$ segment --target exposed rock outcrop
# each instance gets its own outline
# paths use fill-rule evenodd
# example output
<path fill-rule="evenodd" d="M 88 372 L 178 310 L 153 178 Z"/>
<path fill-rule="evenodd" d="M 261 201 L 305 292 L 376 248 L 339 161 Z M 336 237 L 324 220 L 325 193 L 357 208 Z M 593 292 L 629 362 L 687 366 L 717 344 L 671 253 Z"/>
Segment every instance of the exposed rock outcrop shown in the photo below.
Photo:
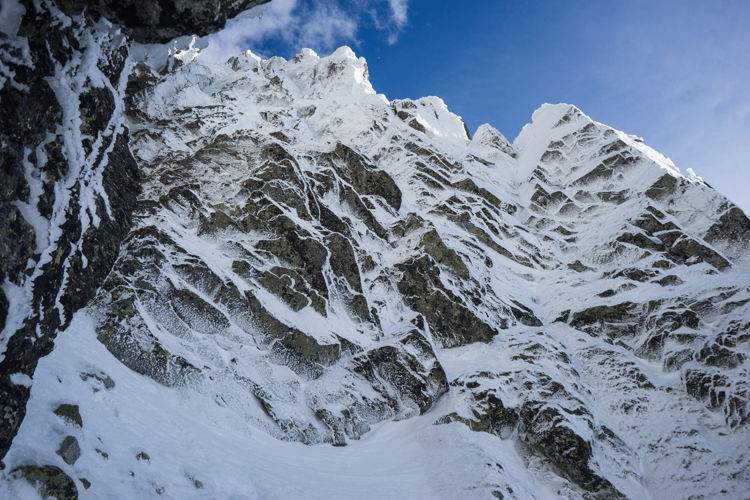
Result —
<path fill-rule="evenodd" d="M 129 41 L 118 29 L 142 42 L 164 42 L 180 35 L 203 34 L 222 28 L 227 18 L 267 0 L 220 2 L 131 1 L 127 2 L 23 2 L 4 2 L 0 14 L 8 31 L 0 34 L 0 163 L 4 181 L 0 190 L 0 280 L 4 283 L 0 296 L 0 458 L 5 454 L 23 418 L 30 388 L 12 383 L 11 374 L 23 374 L 32 377 L 39 358 L 51 352 L 56 333 L 68 325 L 74 312 L 84 306 L 93 296 L 114 263 L 121 242 L 128 230 L 140 185 L 139 171 L 128 147 L 128 129 L 123 120 L 123 96 L 127 82 Z"/>

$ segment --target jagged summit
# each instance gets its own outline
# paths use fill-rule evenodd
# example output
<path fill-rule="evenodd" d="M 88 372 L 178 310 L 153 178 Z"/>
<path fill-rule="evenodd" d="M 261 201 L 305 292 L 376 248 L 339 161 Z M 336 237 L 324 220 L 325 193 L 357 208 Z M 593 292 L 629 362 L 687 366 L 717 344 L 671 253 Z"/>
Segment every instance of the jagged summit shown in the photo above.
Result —
<path fill-rule="evenodd" d="M 471 139 L 462 121 L 437 97 L 389 100 L 371 87 L 365 61 L 345 47 L 324 58 L 307 49 L 291 59 L 260 59 L 249 51 L 216 65 L 189 56 L 164 73 L 136 64 L 124 97 L 131 149 L 141 172 L 141 192 L 116 263 L 92 301 L 74 319 L 35 374 L 28 415 L 5 461 L 13 469 L 31 457 L 91 482 L 91 496 L 228 496 L 240 492 L 261 497 L 550 498 L 743 497 L 750 477 L 749 399 L 750 271 L 747 260 L 750 222 L 739 209 L 695 176 L 682 176 L 671 162 L 632 137 L 594 121 L 570 104 L 543 105 L 511 145 L 495 128 L 482 124 Z M 62 463 L 56 448 L 66 432 L 75 438 L 81 457 Z M 74 430 L 54 410 L 64 401 L 78 406 L 83 424 Z M 50 428 L 46 443 L 39 442 L 38 428 Z"/>
<path fill-rule="evenodd" d="M 545 103 L 532 114 L 532 122 L 524 126 L 512 145 L 530 161 L 520 163 L 532 163 L 545 152 L 549 143 L 564 139 L 569 139 L 579 131 L 585 132 L 595 129 L 603 130 L 613 134 L 628 147 L 635 149 L 661 167 L 675 174 L 679 174 L 679 170 L 675 166 L 672 161 L 644 144 L 641 140 L 593 120 L 585 114 L 576 106 L 564 103 L 554 104 Z M 547 138 L 550 142 L 545 144 Z"/>
<path fill-rule="evenodd" d="M 478 127 L 472 139 L 472 147 L 476 148 L 487 147 L 500 151 L 508 155 L 513 156 L 517 154 L 513 147 L 503 135 L 503 134 L 489 124 L 484 123 Z"/>

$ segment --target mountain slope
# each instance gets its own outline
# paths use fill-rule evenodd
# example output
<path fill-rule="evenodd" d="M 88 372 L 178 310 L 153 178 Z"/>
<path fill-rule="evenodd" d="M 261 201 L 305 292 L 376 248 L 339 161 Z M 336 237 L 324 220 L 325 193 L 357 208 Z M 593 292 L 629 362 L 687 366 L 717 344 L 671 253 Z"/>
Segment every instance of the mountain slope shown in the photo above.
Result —
<path fill-rule="evenodd" d="M 28 415 L 5 461 L 11 470 L 29 461 L 56 465 L 94 496 L 226 496 L 237 492 L 253 497 L 403 497 L 633 498 L 698 495 L 743 498 L 750 476 L 748 425 L 749 252 L 750 222 L 741 211 L 691 172 L 687 176 L 639 140 L 594 121 L 570 105 L 542 105 L 512 144 L 489 125 L 480 126 L 472 140 L 463 122 L 437 97 L 389 101 L 371 88 L 365 61 L 345 47 L 323 59 L 307 49 L 292 59 L 261 60 L 248 52 L 219 65 L 204 64 L 197 52 L 180 52 L 162 74 L 138 64 L 131 73 L 126 98 L 131 150 L 139 165 L 142 191 L 114 268 L 92 302 L 76 317 L 35 374 Z M 80 426 L 52 412 L 62 403 L 78 406 Z M 66 433 L 74 438 L 79 457 L 64 442 Z"/>
<path fill-rule="evenodd" d="M 268 0 L 236 0 L 229 2 L 174 1 L 169 0 L 120 2 L 67 0 L 63 2 L 20 0 L 4 0 L 0 5 L 0 160 L 3 182 L 0 191 L 0 417 L 0 461 L 4 457 L 24 417 L 29 393 L 28 379 L 34 375 L 38 360 L 51 352 L 56 334 L 68 326 L 74 313 L 89 302 L 109 272 L 117 256 L 120 244 L 129 229 L 139 187 L 138 168 L 128 148 L 129 136 L 123 118 L 123 96 L 131 63 L 129 55 L 132 44 L 123 31 L 143 42 L 166 41 L 182 34 L 205 33 L 221 28 L 227 19 Z"/>

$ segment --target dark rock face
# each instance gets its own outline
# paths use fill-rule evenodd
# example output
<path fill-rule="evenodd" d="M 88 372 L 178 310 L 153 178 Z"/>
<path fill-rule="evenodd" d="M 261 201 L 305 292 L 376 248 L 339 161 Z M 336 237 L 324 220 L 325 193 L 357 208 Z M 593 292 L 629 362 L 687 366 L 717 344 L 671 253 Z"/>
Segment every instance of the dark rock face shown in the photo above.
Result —
<path fill-rule="evenodd" d="M 14 307 L 28 307 L 29 313 L 22 324 L 4 325 L 9 336 L 5 353 L 0 364 L 0 391 L 3 403 L 3 419 L 0 428 L 0 454 L 4 454 L 23 417 L 28 391 L 26 387 L 14 385 L 9 379 L 11 373 L 21 373 L 32 376 L 38 359 L 50 352 L 56 332 L 67 325 L 73 313 L 91 298 L 114 261 L 122 238 L 127 231 L 138 190 L 138 171 L 127 145 L 127 133 L 115 111 L 115 100 L 111 80 L 96 83 L 82 73 L 82 53 L 89 49 L 97 54 L 97 65 L 109 69 L 111 79 L 116 86 L 123 68 L 122 51 L 126 50 L 125 41 L 105 34 L 92 34 L 91 22 L 85 17 L 75 17 L 65 29 L 56 23 L 60 15 L 55 9 L 37 11 L 30 1 L 16 34 L 2 39 L 7 55 L 24 39 L 29 43 L 31 61 L 3 59 L 16 73 L 0 90 L 4 121 L 0 126 L 3 164 L 11 183 L 2 192 L 3 215 L 0 232 L 0 251 L 7 254 L 0 276 L 22 289 L 34 290 L 29 304 L 13 303 Z M 61 88 L 52 88 L 47 79 L 55 76 L 55 66 L 63 68 L 71 81 L 57 81 Z M 78 81 L 82 89 L 76 94 L 72 81 Z M 72 125 L 80 120 L 78 131 Z"/>
<path fill-rule="evenodd" d="M 592 437 L 582 437 L 580 430 L 575 430 L 578 423 L 585 422 L 586 427 L 595 428 L 594 419 L 581 400 L 566 390 L 564 386 L 544 373 L 534 370 L 533 365 L 549 358 L 568 363 L 567 354 L 563 351 L 551 353 L 540 344 L 531 344 L 512 356 L 511 361 L 524 363 L 521 371 L 510 365 L 511 370 L 502 372 L 478 372 L 452 381 L 453 390 L 470 403 L 470 413 L 452 412 L 438 419 L 434 424 L 462 423 L 473 431 L 493 434 L 504 439 L 517 438 L 522 444 L 525 453 L 542 457 L 552 465 L 557 473 L 573 482 L 586 492 L 586 497 L 597 498 L 624 498 L 623 494 L 595 469 L 592 443 L 595 438 L 600 446 L 627 448 L 611 430 L 603 428 Z M 523 400 L 510 407 L 503 401 L 516 385 L 524 388 Z M 510 346 L 517 346 L 516 342 L 510 342 Z"/>
<path fill-rule="evenodd" d="M 516 428 L 519 418 L 517 410 L 510 408 L 506 408 L 501 400 L 492 393 L 484 392 L 485 393 L 474 394 L 474 399 L 480 402 L 477 409 L 472 409 L 474 418 L 463 417 L 454 412 L 444 416 L 437 420 L 435 424 L 443 424 L 453 422 L 459 422 L 468 426 L 471 430 L 479 432 L 487 432 L 503 438 L 508 437 Z"/>
<path fill-rule="evenodd" d="M 56 332 L 68 325 L 73 313 L 89 301 L 113 265 L 122 240 L 128 230 L 139 189 L 139 172 L 128 146 L 128 131 L 122 120 L 123 73 L 128 52 L 127 38 L 96 30 L 93 23 L 101 16 L 124 26 L 124 31 L 145 42 L 165 41 L 182 34 L 204 34 L 223 26 L 226 19 L 263 1 L 207 2 L 62 2 L 59 6 L 22 1 L 24 12 L 15 33 L 0 33 L 0 57 L 9 75 L 0 89 L 0 167 L 3 177 L 0 196 L 0 282 L 6 280 L 20 291 L 11 297 L 0 291 L 0 324 L 7 347 L 0 361 L 0 457 L 4 456 L 24 416 L 29 388 L 11 383 L 9 376 L 16 373 L 32 376 L 39 358 L 51 352 Z M 10 309 L 27 311 L 26 317 L 6 325 Z M 96 67 L 84 66 L 92 53 Z"/>
<path fill-rule="evenodd" d="M 746 321 L 732 321 L 721 331 L 712 338 L 707 339 L 693 357 L 693 360 L 686 360 L 681 376 L 687 392 L 710 408 L 721 412 L 730 427 L 739 427 L 750 423 L 750 410 L 745 403 L 750 395 L 750 391 L 743 381 L 745 374 L 744 364 L 748 355 L 745 347 L 750 341 L 750 323 Z"/>
<path fill-rule="evenodd" d="M 417 406 L 421 414 L 427 411 L 437 399 L 448 390 L 448 384 L 444 370 L 437 360 L 430 344 L 418 330 L 411 330 L 401 341 L 401 345 L 409 346 L 426 355 L 427 362 L 423 363 L 420 359 L 408 350 L 392 346 L 385 346 L 371 350 L 355 359 L 355 371 L 362 374 L 382 391 L 388 390 L 382 384 L 382 380 L 390 384 L 399 392 L 399 400 Z"/>
<path fill-rule="evenodd" d="M 521 410 L 523 441 L 546 457 L 566 476 L 585 490 L 595 492 L 597 498 L 625 498 L 608 480 L 601 477 L 590 468 L 589 463 L 593 455 L 592 446 L 572 429 L 564 424 L 561 412 L 554 408 L 545 407 L 545 403 L 532 401 L 525 403 Z"/>
<path fill-rule="evenodd" d="M 434 326 L 433 333 L 445 347 L 454 347 L 479 341 L 488 342 L 499 332 L 480 319 L 462 303 L 461 299 L 443 286 L 439 280 L 440 272 L 432 260 L 427 255 L 398 265 L 398 270 L 403 273 L 398 285 L 399 292 L 404 295 L 405 299 L 412 309 L 424 315 L 428 323 Z"/>
<path fill-rule="evenodd" d="M 401 203 L 401 191 L 391 177 L 385 172 L 371 165 L 367 165 L 362 156 L 340 142 L 329 157 L 334 161 L 343 160 L 345 166 L 341 169 L 359 195 L 373 195 L 380 196 L 395 210 L 399 210 Z"/>
<path fill-rule="evenodd" d="M 750 248 L 750 244 L 747 240 L 747 235 L 750 234 L 750 220 L 737 206 L 729 207 L 726 212 L 710 227 L 704 237 L 705 241 L 717 247 L 728 252 L 732 257 L 740 257 L 747 254 Z"/>
<path fill-rule="evenodd" d="M 94 17 L 101 16 L 121 26 L 124 32 L 137 41 L 151 43 L 162 43 L 184 35 L 195 35 L 202 36 L 223 28 L 226 21 L 246 10 L 269 2 L 271 0 L 191 1 L 167 0 L 152 1 L 138 0 L 127 0 L 123 1 L 109 0 L 82 1 L 73 0 L 61 3 L 63 10 L 69 14 L 78 14 L 85 8 L 88 14 Z"/>

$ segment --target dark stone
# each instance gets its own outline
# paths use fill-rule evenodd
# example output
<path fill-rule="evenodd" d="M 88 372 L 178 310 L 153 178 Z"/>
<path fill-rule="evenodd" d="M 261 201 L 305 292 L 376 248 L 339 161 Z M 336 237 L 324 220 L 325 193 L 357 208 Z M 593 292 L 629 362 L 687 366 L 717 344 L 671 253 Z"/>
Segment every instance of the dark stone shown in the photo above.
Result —
<path fill-rule="evenodd" d="M 598 165 L 593 169 L 586 174 L 582 176 L 572 183 L 573 186 L 587 185 L 595 181 L 609 179 L 613 174 L 613 169 L 609 168 L 602 163 Z"/>
<path fill-rule="evenodd" d="M 519 302 L 512 300 L 514 306 L 511 306 L 511 310 L 516 320 L 525 325 L 530 326 L 542 326 L 543 324 L 541 320 L 534 315 L 533 311 L 524 305 Z"/>
<path fill-rule="evenodd" d="M 3 111 L 0 115 L 0 157 L 4 181 L 0 187 L 0 282 L 7 277 L 21 286 L 26 278 L 21 275 L 29 260 L 35 265 L 40 256 L 35 254 L 35 232 L 14 206 L 15 201 L 27 202 L 29 194 L 24 171 L 24 150 L 35 151 L 45 140 L 46 161 L 37 162 L 33 154 L 28 159 L 35 169 L 41 169 L 46 176 L 37 208 L 42 217 L 50 218 L 55 204 L 56 183 L 60 183 L 73 167 L 63 152 L 63 140 L 57 133 L 61 130 L 62 110 L 49 83 L 55 74 L 55 68 L 75 61 L 74 54 L 81 54 L 85 48 L 78 37 L 85 37 L 99 16 L 104 16 L 144 42 L 166 41 L 180 35 L 203 34 L 222 27 L 227 18 L 264 1 L 258 0 L 218 3 L 131 0 L 124 3 L 105 0 L 94 2 L 71 0 L 57 5 L 67 14 L 85 14 L 61 23 L 50 11 L 48 5 L 22 1 L 26 12 L 17 33 L 27 40 L 32 65 L 26 67 L 12 39 L 0 38 L 4 54 L 14 54 L 6 63 L 17 86 L 6 80 L 0 92 Z M 77 92 L 81 122 L 82 148 L 93 155 L 93 145 L 100 139 L 102 148 L 92 167 L 99 170 L 109 202 L 108 211 L 102 198 L 95 199 L 99 225 L 89 227 L 85 234 L 79 222 L 78 201 L 87 185 L 76 183 L 70 190 L 71 196 L 57 249 L 53 249 L 51 262 L 42 268 L 33 284 L 32 313 L 21 328 L 10 336 L 4 360 L 0 364 L 0 399 L 4 402 L 0 423 L 0 457 L 4 456 L 24 415 L 29 389 L 10 383 L 9 373 L 33 374 L 38 359 L 50 352 L 57 331 L 66 326 L 75 311 L 88 302 L 111 268 L 122 240 L 129 229 L 139 187 L 138 169 L 128 148 L 127 129 L 117 135 L 106 134 L 118 103 L 112 92 L 87 80 Z M 114 87 L 118 86 L 128 53 L 128 41 L 115 36 L 103 36 L 95 62 Z M 143 71 L 140 88 L 137 82 L 129 89 L 131 95 L 149 84 L 150 72 Z M 4 324 L 8 306 L 6 297 L 0 298 L 0 318 Z M 61 317 L 54 307 L 57 297 L 64 308 Z M 112 150 L 106 157 L 102 154 L 108 147 Z M 29 91 L 16 90 L 24 85 Z M 67 267 L 65 287 L 63 273 Z M 75 66 L 65 71 L 76 72 Z"/>
<path fill-rule="evenodd" d="M 61 9 L 68 14 L 78 14 L 85 8 L 92 17 L 102 16 L 122 27 L 123 31 L 138 42 L 163 43 L 184 35 L 195 35 L 202 36 L 223 28 L 227 20 L 254 6 L 266 3 L 270 0 L 238 0 L 233 2 L 161 0 L 156 1 L 134 0 L 68 0 L 60 3 Z"/>
<path fill-rule="evenodd" d="M 54 411 L 55 414 L 76 425 L 79 427 L 83 426 L 82 418 L 81 418 L 78 405 L 66 404 L 60 404 Z"/>
<path fill-rule="evenodd" d="M 73 436 L 66 436 L 60 445 L 56 453 L 63 458 L 64 461 L 69 465 L 73 465 L 77 461 L 80 456 L 81 452 L 77 439 Z"/>
<path fill-rule="evenodd" d="M 693 365 L 684 370 L 682 378 L 687 393 L 705 404 L 711 410 L 721 410 L 725 420 L 731 429 L 746 425 L 750 422 L 750 410 L 746 403 L 750 395 L 746 387 L 735 385 L 730 377 L 714 368 L 702 367 Z"/>
<path fill-rule="evenodd" d="M 356 191 L 348 186 L 344 186 L 340 194 L 340 201 L 348 204 L 356 216 L 361 219 L 370 230 L 381 239 L 387 240 L 388 236 L 386 231 L 375 218 L 370 210 L 363 201 Z"/>
<path fill-rule="evenodd" d="M 445 245 L 442 239 L 435 229 L 431 229 L 422 236 L 419 246 L 424 252 L 429 255 L 439 264 L 447 267 L 460 278 L 465 279 L 469 279 L 469 272 L 465 264 L 456 252 Z"/>
<path fill-rule="evenodd" d="M 27 465 L 19 467 L 11 472 L 11 476 L 18 476 L 22 477 L 37 489 L 41 497 L 46 498 L 53 498 L 57 500 L 78 500 L 78 492 L 74 481 L 58 467 L 52 466 L 37 466 Z"/>
<path fill-rule="evenodd" d="M 323 267 L 326 261 L 328 254 L 326 247 L 313 238 L 301 237 L 296 230 L 291 229 L 282 237 L 270 240 L 259 241 L 256 245 L 258 249 L 268 251 L 289 265 L 298 273 L 305 278 L 312 287 L 324 297 L 328 297 L 328 290 L 325 278 L 323 274 Z"/>
<path fill-rule="evenodd" d="M 579 260 L 574 261 L 574 262 L 567 265 L 568 269 L 575 270 L 573 271 L 580 272 L 590 271 L 593 269 L 585 265 Z"/>
<path fill-rule="evenodd" d="M 369 305 L 365 296 L 361 294 L 355 294 L 346 300 L 349 309 L 359 321 L 371 321 L 378 325 L 379 325 L 379 320 L 375 311 L 369 309 Z"/>
<path fill-rule="evenodd" d="M 6 297 L 4 292 L 0 291 L 0 331 L 4 330 L 9 305 Z"/>
<path fill-rule="evenodd" d="M 500 199 L 484 188 L 478 187 L 473 180 L 469 178 L 465 178 L 452 184 L 457 189 L 459 189 L 480 197 L 496 208 L 504 210 L 511 214 L 516 210 L 512 208 L 508 204 L 504 204 Z"/>
<path fill-rule="evenodd" d="M 696 361 L 708 366 L 731 369 L 738 367 L 747 359 L 747 355 L 742 350 L 741 346 L 750 340 L 750 323 L 742 323 L 738 321 L 733 321 L 726 329 L 711 337 L 696 354 Z"/>
<path fill-rule="evenodd" d="M 136 117 L 141 113 L 135 104 L 135 99 L 139 97 L 141 93 L 152 87 L 158 80 L 157 75 L 153 72 L 149 66 L 143 63 L 138 63 L 131 69 L 125 91 L 125 103 L 126 107 L 125 111 L 129 116 Z"/>
<path fill-rule="evenodd" d="M 132 222 L 131 212 L 135 209 L 137 197 L 140 191 L 140 177 L 138 168 L 128 148 L 128 134 L 127 129 L 122 134 L 118 135 L 103 172 L 103 184 L 108 197 L 113 217 L 107 218 L 102 199 L 97 200 L 97 211 L 102 219 L 98 228 L 92 227 L 83 235 L 82 249 L 87 261 L 85 268 L 80 253 L 76 253 L 72 259 L 68 288 L 69 292 L 60 299 L 67 309 L 72 312 L 84 306 L 92 297 L 109 272 L 118 255 L 120 244 L 128 232 Z"/>
<path fill-rule="evenodd" d="M 407 304 L 416 312 L 421 313 L 427 321 L 431 330 L 444 347 L 453 347 L 476 342 L 489 342 L 498 332 L 479 318 L 464 305 L 461 299 L 440 284 L 440 271 L 431 258 L 425 255 L 417 259 L 412 259 L 395 267 L 402 273 L 398 288 Z"/>
<path fill-rule="evenodd" d="M 19 274 L 25 269 L 28 259 L 32 257 L 36 249 L 36 243 L 34 230 L 26 221 L 16 207 L 7 202 L 0 205 L 0 280 L 4 280 L 6 276 L 14 283 L 19 283 Z"/>
<path fill-rule="evenodd" d="M 186 289 L 177 289 L 170 292 L 170 301 L 175 312 L 184 323 L 191 328 L 200 332 L 212 334 L 219 333 L 223 330 L 229 328 L 230 323 L 224 314 L 193 292 Z"/>
<path fill-rule="evenodd" d="M 657 283 L 662 286 L 673 286 L 682 284 L 684 282 L 680 278 L 675 275 L 667 275 L 660 279 L 655 281 Z"/>
<path fill-rule="evenodd" d="M 81 120 L 80 131 L 83 136 L 91 136 L 83 139 L 83 145 L 88 154 L 91 152 L 91 145 L 97 134 L 105 130 L 115 108 L 115 104 L 114 97 L 109 89 L 102 87 L 93 87 L 79 95 L 79 111 Z"/>
<path fill-rule="evenodd" d="M 3 264 L 1 280 L 7 276 L 20 285 L 19 274 L 29 259 L 38 260 L 39 255 L 33 255 L 35 239 L 33 230 L 13 207 L 14 200 L 28 201 L 29 190 L 23 172 L 23 150 L 34 150 L 49 137 L 53 139 L 44 146 L 46 163 L 34 166 L 44 171 L 46 178 L 37 208 L 43 217 L 50 217 L 55 203 L 55 186 L 72 168 L 63 152 L 61 136 L 54 136 L 60 130 L 62 110 L 49 84 L 57 65 L 66 65 L 85 49 L 78 39 L 92 29 L 92 20 L 104 15 L 111 21 L 125 24 L 124 31 L 136 30 L 143 41 L 166 40 L 186 33 L 183 29 L 210 31 L 224 25 L 225 20 L 260 1 L 203 4 L 199 2 L 100 2 L 84 2 L 73 0 L 59 5 L 64 12 L 78 14 L 87 6 L 85 15 L 66 24 L 58 21 L 45 4 L 24 3 L 26 11 L 17 34 L 27 39 L 32 66 L 27 67 L 12 60 L 7 61 L 16 82 L 29 88 L 27 92 L 20 91 L 7 80 L 0 92 L 4 112 L 0 116 L 0 139 L 3 172 L 7 181 L 0 188 L 0 260 Z M 129 228 L 139 189 L 138 168 L 129 151 L 127 129 L 117 136 L 106 134 L 118 103 L 111 91 L 88 80 L 78 92 L 82 139 L 81 147 L 93 154 L 92 147 L 100 138 L 102 147 L 93 167 L 99 170 L 109 202 L 108 211 L 102 198 L 95 199 L 96 213 L 101 222 L 84 232 L 79 222 L 78 201 L 86 184 L 76 183 L 71 190 L 71 199 L 62 228 L 63 235 L 52 255 L 52 262 L 44 266 L 33 285 L 32 314 L 9 340 L 6 355 L 0 366 L 0 397 L 4 403 L 0 426 L 0 457 L 5 454 L 25 412 L 28 388 L 10 383 L 9 373 L 33 374 L 38 358 L 50 352 L 57 331 L 66 326 L 75 311 L 88 302 L 111 268 L 122 240 Z M 95 63 L 115 87 L 119 83 L 128 53 L 127 42 L 118 37 L 104 36 Z M 151 75 L 144 70 L 141 87 L 131 88 L 131 94 L 145 87 Z M 0 43 L 11 52 L 17 49 L 4 37 Z M 63 307 L 62 318 L 53 306 L 58 298 Z M 7 299 L 3 296 L 0 309 L 4 321 Z M 65 267 L 68 286 L 61 290 Z M 112 149 L 106 157 L 100 154 L 108 148 Z M 80 240 L 80 248 L 69 249 Z M 73 73 L 77 68 L 71 67 L 65 70 Z"/>
<path fill-rule="evenodd" d="M 422 124 L 415 118 L 412 118 L 408 123 L 409 126 L 415 130 L 419 132 L 424 133 L 426 132 L 426 130 Z"/>
<path fill-rule="evenodd" d="M 303 286 L 304 279 L 296 272 L 285 268 L 275 267 L 270 270 L 262 273 L 258 280 L 265 288 L 279 297 L 294 311 L 298 311 L 309 305 L 317 309 L 312 299 L 308 297 L 308 289 Z M 249 268 L 246 272 L 241 262 L 235 262 L 232 269 L 240 275 L 249 274 Z M 325 315 L 324 302 L 323 309 L 318 312 Z"/>
<path fill-rule="evenodd" d="M 706 262 L 720 270 L 730 267 L 730 263 L 723 257 L 714 250 L 700 243 L 696 240 L 691 238 L 682 238 L 669 249 L 668 255 L 677 263 L 682 263 L 687 261 L 692 258 L 696 258 L 700 261 Z"/>
<path fill-rule="evenodd" d="M 355 190 L 361 195 L 370 195 L 381 196 L 394 210 L 400 210 L 402 193 L 393 179 L 385 171 L 368 164 L 364 157 L 352 149 L 342 144 L 338 143 L 333 151 L 326 156 L 330 159 L 342 159 L 347 168 L 346 173 Z"/>
<path fill-rule="evenodd" d="M 645 193 L 647 197 L 657 200 L 663 199 L 670 195 L 674 194 L 675 187 L 677 186 L 677 177 L 667 173 L 661 176 Z"/>
<path fill-rule="evenodd" d="M 435 422 L 437 424 L 443 424 L 456 421 L 468 426 L 473 431 L 490 433 L 502 438 L 507 438 L 513 431 L 516 427 L 519 419 L 519 413 L 514 409 L 505 407 L 501 399 L 497 397 L 494 393 L 487 391 L 474 394 L 474 399 L 478 402 L 478 406 L 472 409 L 474 418 L 469 418 L 463 417 L 454 412 L 442 417 Z"/>
<path fill-rule="evenodd" d="M 616 238 L 616 241 L 629 244 L 644 249 L 648 249 L 657 252 L 664 252 L 664 247 L 662 243 L 653 241 L 652 239 L 642 233 L 633 233 L 627 232 L 620 235 Z"/>
<path fill-rule="evenodd" d="M 637 305 L 631 302 L 619 303 L 621 304 L 596 306 L 577 312 L 573 313 L 572 317 L 568 323 L 575 328 L 580 329 L 592 334 L 600 332 L 606 332 L 608 336 L 617 335 L 631 335 L 635 333 L 638 317 L 636 313 Z"/>
<path fill-rule="evenodd" d="M 214 233 L 225 230 L 228 228 L 232 228 L 239 229 L 238 225 L 231 217 L 221 210 L 217 210 L 212 212 L 208 219 L 203 221 L 200 225 L 198 234 L 200 235 L 208 233 Z"/>
<path fill-rule="evenodd" d="M 383 388 L 384 391 L 397 391 L 400 400 L 410 402 L 419 409 L 420 415 L 428 410 L 441 395 L 448 391 L 448 385 L 445 373 L 442 367 L 435 358 L 434 353 L 428 343 L 422 339 L 424 345 L 428 346 L 427 359 L 431 364 L 425 365 L 417 357 L 401 348 L 393 346 L 385 346 L 374 349 L 355 358 L 354 371 L 361 374 L 377 387 L 384 381 L 390 385 L 389 389 Z M 416 336 L 422 335 L 415 331 Z"/>
<path fill-rule="evenodd" d="M 325 244 L 329 251 L 329 263 L 333 272 L 337 275 L 343 276 L 354 291 L 360 293 L 362 292 L 362 288 L 359 269 L 352 245 L 345 237 L 338 233 L 333 233 L 325 237 Z"/>
<path fill-rule="evenodd" d="M 598 475 L 590 468 L 589 463 L 593 453 L 591 444 L 582 438 L 566 425 L 563 418 L 555 407 L 532 401 L 523 404 L 520 413 L 522 440 L 533 449 L 544 456 L 565 476 L 585 490 L 595 492 L 602 498 L 626 498 L 608 480 Z"/>
<path fill-rule="evenodd" d="M 317 378 L 322 374 L 325 368 L 334 364 L 341 357 L 341 347 L 340 343 L 322 344 L 312 337 L 281 322 L 263 307 L 256 297 L 247 291 L 245 295 L 248 302 L 249 310 L 254 320 L 266 334 L 277 361 L 287 365 L 301 375 L 312 378 Z"/>
<path fill-rule="evenodd" d="M 728 244 L 747 243 L 750 239 L 750 219 L 744 214 L 742 210 L 735 206 L 733 206 L 723 214 L 716 223 L 709 228 L 704 237 L 705 241 L 712 244 L 716 242 L 723 242 Z"/>
<path fill-rule="evenodd" d="M 318 204 L 319 212 L 319 221 L 323 226 L 331 231 L 340 233 L 343 235 L 349 235 L 349 227 L 325 205 L 321 203 Z"/>

